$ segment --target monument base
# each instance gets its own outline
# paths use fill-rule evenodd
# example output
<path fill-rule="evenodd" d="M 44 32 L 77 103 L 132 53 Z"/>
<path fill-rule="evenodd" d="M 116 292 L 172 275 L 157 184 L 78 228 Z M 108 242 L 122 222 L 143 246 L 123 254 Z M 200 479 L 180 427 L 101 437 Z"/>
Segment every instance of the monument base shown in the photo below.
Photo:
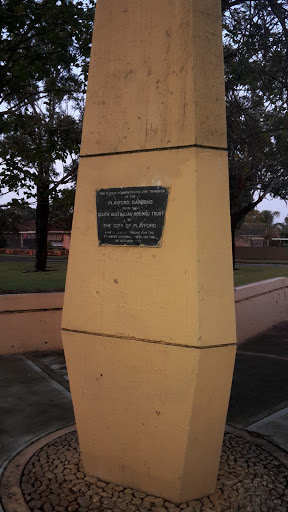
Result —
<path fill-rule="evenodd" d="M 163 497 L 173 502 L 184 502 L 213 493 L 216 481 L 235 355 L 235 345 L 221 346 L 213 348 L 197 348 L 146 340 L 128 339 L 63 330 L 63 340 L 83 461 L 86 473 L 114 483 L 140 490 L 146 493 Z"/>

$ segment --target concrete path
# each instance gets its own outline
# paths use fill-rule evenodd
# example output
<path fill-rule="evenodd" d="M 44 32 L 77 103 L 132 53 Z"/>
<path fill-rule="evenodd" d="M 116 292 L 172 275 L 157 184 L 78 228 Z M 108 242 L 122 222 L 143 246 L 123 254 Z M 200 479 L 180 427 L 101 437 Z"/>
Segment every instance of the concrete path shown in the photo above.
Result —
<path fill-rule="evenodd" d="M 9 356 L 0 356 L 0 475 L 8 459 L 19 450 L 38 437 L 74 422 L 73 408 L 69 391 L 59 383 L 59 379 L 51 378 L 52 371 L 44 371 L 43 357 L 40 358 L 41 367 L 23 355 L 13 355 Z M 61 352 L 53 356 L 59 359 L 59 364 L 64 360 L 63 353 Z"/>
<path fill-rule="evenodd" d="M 30 352 L 25 354 L 25 357 L 28 359 L 57 382 L 65 389 L 70 392 L 70 388 L 66 364 L 65 360 L 64 351 L 52 351 Z"/>
<path fill-rule="evenodd" d="M 0 474 L 7 461 L 19 450 L 40 436 L 73 423 L 74 418 L 67 373 L 63 351 L 54 352 L 33 352 L 23 355 L 0 356 Z M 284 322 L 240 345 L 238 349 L 227 421 L 232 426 L 256 432 L 288 451 L 288 322 Z"/>
<path fill-rule="evenodd" d="M 282 322 L 263 333 L 248 340 L 238 347 L 227 421 L 230 425 L 256 432 L 272 442 L 288 451 L 288 322 Z"/>

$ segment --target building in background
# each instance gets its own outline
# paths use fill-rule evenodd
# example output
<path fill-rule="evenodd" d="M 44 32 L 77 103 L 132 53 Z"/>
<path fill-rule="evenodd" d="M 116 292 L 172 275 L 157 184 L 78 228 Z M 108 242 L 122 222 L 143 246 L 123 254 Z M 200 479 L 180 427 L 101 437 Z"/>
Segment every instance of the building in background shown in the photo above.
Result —
<path fill-rule="evenodd" d="M 48 249 L 62 249 L 69 250 L 70 244 L 71 232 L 69 231 L 52 230 L 48 232 Z M 30 231 L 27 230 L 19 232 L 20 236 L 20 249 L 36 249 L 36 231 L 34 230 Z"/>
<path fill-rule="evenodd" d="M 246 222 L 241 225 L 240 229 L 236 231 L 235 245 L 241 247 L 267 247 L 271 245 L 278 245 L 274 242 L 279 239 L 280 241 L 280 232 L 279 228 L 275 225 L 268 225 L 264 223 L 258 223 Z"/>
<path fill-rule="evenodd" d="M 243 223 L 240 228 L 240 229 L 236 231 L 235 244 L 236 246 L 257 247 L 261 247 L 265 246 L 265 240 L 266 235 L 267 227 L 265 223 L 252 223 Z"/>
<path fill-rule="evenodd" d="M 35 220 L 29 220 L 24 224 L 16 226 L 18 231 L 1 233 L 0 248 L 9 249 L 27 249 L 32 250 L 36 249 L 36 237 Z M 51 225 L 48 234 L 48 250 L 58 249 L 61 250 L 69 250 L 70 246 L 71 231 L 52 226 Z"/>

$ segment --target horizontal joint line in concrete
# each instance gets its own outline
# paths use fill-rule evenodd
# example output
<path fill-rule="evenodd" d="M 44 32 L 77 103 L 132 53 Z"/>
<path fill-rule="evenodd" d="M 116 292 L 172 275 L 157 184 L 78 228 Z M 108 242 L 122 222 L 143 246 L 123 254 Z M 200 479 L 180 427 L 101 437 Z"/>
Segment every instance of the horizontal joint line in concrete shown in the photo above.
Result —
<path fill-rule="evenodd" d="M 238 354 L 251 356 L 264 357 L 272 358 L 273 359 L 288 360 L 288 357 L 284 356 L 278 356 L 271 354 L 260 353 L 241 350 L 241 348 L 238 349 Z"/>
<path fill-rule="evenodd" d="M 79 330 L 74 329 L 62 328 L 62 331 L 76 333 L 89 335 L 91 336 L 104 337 L 116 339 L 121 339 L 131 341 L 135 341 L 153 344 L 157 344 L 177 347 L 184 348 L 198 349 L 200 350 L 205 349 L 209 349 L 222 348 L 230 346 L 236 346 L 236 343 L 232 343 L 217 345 L 197 346 L 185 344 L 180 344 L 159 340 L 144 339 L 135 337 L 124 336 L 120 335 L 115 335 L 102 333 L 98 333 L 89 331 Z"/>
<path fill-rule="evenodd" d="M 236 305 L 237 304 L 241 302 L 248 301 L 255 298 L 259 297 L 276 292 L 281 291 L 279 290 L 284 290 L 288 287 L 285 286 L 281 286 L 283 287 L 275 288 L 274 288 L 268 291 L 259 293 L 254 295 L 250 295 L 247 297 L 241 299 L 235 300 Z"/>
<path fill-rule="evenodd" d="M 48 383 L 58 391 L 60 391 L 66 398 L 71 399 L 71 394 L 66 388 L 47 373 L 44 371 L 32 361 L 24 355 L 23 354 L 19 354 L 18 358 L 19 357 L 29 366 L 37 373 L 43 377 Z"/>
<path fill-rule="evenodd" d="M 62 311 L 63 308 L 62 307 L 60 308 L 51 308 L 33 309 L 15 310 L 8 310 L 0 311 L 0 315 L 9 314 L 13 314 L 30 313 L 39 312 L 58 311 Z"/>
<path fill-rule="evenodd" d="M 149 149 L 131 150 L 115 152 L 100 153 L 94 154 L 80 155 L 80 158 L 89 158 L 96 157 L 109 156 L 125 154 L 133 154 L 151 152 L 162 151 L 177 150 L 193 148 L 207 149 L 212 150 L 223 151 L 227 152 L 228 151 L 226 147 L 220 147 L 208 146 L 197 144 L 193 144 L 191 145 L 187 145 L 171 147 L 153 148 Z"/>

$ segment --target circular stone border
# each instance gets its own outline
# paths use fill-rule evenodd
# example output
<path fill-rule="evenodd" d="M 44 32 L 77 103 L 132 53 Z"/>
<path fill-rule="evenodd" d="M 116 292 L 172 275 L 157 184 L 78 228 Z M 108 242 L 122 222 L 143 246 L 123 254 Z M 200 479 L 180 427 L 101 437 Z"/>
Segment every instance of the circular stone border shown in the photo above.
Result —
<path fill-rule="evenodd" d="M 31 512 L 24 498 L 21 487 L 21 481 L 23 470 L 28 462 L 35 453 L 46 445 L 60 437 L 76 430 L 76 425 L 74 424 L 57 430 L 47 435 L 47 434 L 36 441 L 32 441 L 28 446 L 14 457 L 10 463 L 9 461 L 3 472 L 0 484 L 0 512 L 1 512 L 1 503 L 5 512 Z"/>
<path fill-rule="evenodd" d="M 25 467 L 36 452 L 51 442 L 56 440 L 62 436 L 76 430 L 76 425 L 70 425 L 70 426 L 62 428 L 42 437 L 35 442 L 32 441 L 31 444 L 15 456 L 7 465 L 2 475 L 0 486 L 0 512 L 27 512 L 31 512 L 24 498 L 21 487 L 21 481 Z M 269 442 L 261 437 L 256 433 L 239 429 L 226 425 L 225 432 L 245 440 L 264 450 L 275 458 L 279 462 L 288 469 L 288 453 Z M 1 506 L 3 504 L 3 510 Z"/>
<path fill-rule="evenodd" d="M 231 425 L 226 425 L 225 432 L 229 433 L 242 438 L 261 448 L 277 459 L 280 462 L 288 469 L 288 452 L 283 448 L 281 448 L 275 444 L 272 443 L 272 441 L 267 439 L 263 436 L 251 430 L 251 431 L 239 429 L 235 427 L 229 426 Z"/>

